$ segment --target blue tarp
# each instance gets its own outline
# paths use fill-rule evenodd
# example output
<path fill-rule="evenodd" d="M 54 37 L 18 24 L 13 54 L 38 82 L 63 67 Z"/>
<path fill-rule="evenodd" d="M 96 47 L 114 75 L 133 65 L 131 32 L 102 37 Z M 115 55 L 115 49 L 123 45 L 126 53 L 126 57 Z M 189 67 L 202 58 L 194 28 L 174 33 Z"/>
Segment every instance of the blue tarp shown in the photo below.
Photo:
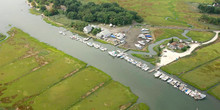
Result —
<path fill-rule="evenodd" d="M 153 37 L 150 35 L 145 35 L 145 37 Z"/>
<path fill-rule="evenodd" d="M 115 38 L 117 38 L 113 35 L 112 35 L 109 37 Z"/>

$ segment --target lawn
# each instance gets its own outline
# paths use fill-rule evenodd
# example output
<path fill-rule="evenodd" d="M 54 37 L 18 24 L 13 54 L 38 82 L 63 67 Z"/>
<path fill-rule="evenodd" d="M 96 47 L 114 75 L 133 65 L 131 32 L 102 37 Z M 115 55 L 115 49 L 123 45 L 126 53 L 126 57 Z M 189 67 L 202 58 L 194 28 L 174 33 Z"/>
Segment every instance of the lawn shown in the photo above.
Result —
<path fill-rule="evenodd" d="M 217 86 L 208 91 L 208 93 L 214 96 L 218 99 L 220 100 L 220 85 Z"/>
<path fill-rule="evenodd" d="M 195 31 L 191 31 L 186 34 L 186 35 L 192 38 L 192 40 L 200 42 L 204 42 L 210 40 L 214 37 L 215 33 L 211 32 L 203 32 Z"/>
<path fill-rule="evenodd" d="M 189 72 L 182 75 L 181 74 L 181 79 L 202 90 L 206 90 L 211 87 L 215 85 L 220 82 L 220 58 L 218 58 L 218 59 L 214 61 L 204 65 L 200 67 L 195 69 L 195 70 Z"/>
<path fill-rule="evenodd" d="M 133 104 L 135 101 L 136 103 L 137 97 L 133 94 L 132 94 L 128 88 L 124 86 L 117 82 L 113 81 L 112 81 L 104 87 L 99 89 L 98 91 L 94 93 L 84 100 L 80 102 L 73 106 L 70 110 L 116 110 L 123 109 L 123 110 L 127 108 Z"/>
<path fill-rule="evenodd" d="M 140 104 L 136 104 L 129 108 L 128 110 L 149 110 L 149 108 L 146 104 L 142 103 L 138 103 Z"/>
<path fill-rule="evenodd" d="M 112 79 L 111 78 L 111 77 L 100 71 L 92 67 L 89 67 L 77 73 L 71 77 L 61 82 L 53 87 L 42 94 L 38 96 L 34 99 L 34 104 L 32 105 L 33 109 L 40 110 L 48 110 L 63 109 L 68 108 L 68 106 L 76 103 L 81 100 L 82 100 L 82 96 L 84 95 L 93 89 L 93 88 L 102 83 L 104 83 Z"/>
<path fill-rule="evenodd" d="M 161 40 L 173 37 L 177 37 L 181 39 L 187 39 L 187 38 L 181 35 L 184 31 L 185 30 L 177 29 L 155 29 L 157 30 L 153 31 L 155 38 L 155 42 L 157 42 Z"/>
<path fill-rule="evenodd" d="M 219 46 L 220 48 L 220 42 L 218 43 L 216 43 L 200 49 L 190 55 L 180 59 L 179 60 L 167 65 L 162 67 L 161 69 L 167 72 L 168 73 L 178 75 L 178 74 L 186 72 L 193 69 L 214 59 L 215 59 L 220 56 L 220 51 Z"/>

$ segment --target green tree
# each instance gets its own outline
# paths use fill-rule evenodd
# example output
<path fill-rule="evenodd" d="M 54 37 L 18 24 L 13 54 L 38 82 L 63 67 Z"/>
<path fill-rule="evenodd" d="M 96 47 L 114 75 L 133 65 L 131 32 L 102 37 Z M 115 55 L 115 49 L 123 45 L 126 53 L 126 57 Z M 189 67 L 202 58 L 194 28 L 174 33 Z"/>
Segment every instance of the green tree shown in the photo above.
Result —
<path fill-rule="evenodd" d="M 36 4 L 33 0 L 31 3 L 32 6 L 36 8 Z"/>
<path fill-rule="evenodd" d="M 68 18 L 73 19 L 77 19 L 77 13 L 75 12 L 69 12 L 67 15 Z"/>

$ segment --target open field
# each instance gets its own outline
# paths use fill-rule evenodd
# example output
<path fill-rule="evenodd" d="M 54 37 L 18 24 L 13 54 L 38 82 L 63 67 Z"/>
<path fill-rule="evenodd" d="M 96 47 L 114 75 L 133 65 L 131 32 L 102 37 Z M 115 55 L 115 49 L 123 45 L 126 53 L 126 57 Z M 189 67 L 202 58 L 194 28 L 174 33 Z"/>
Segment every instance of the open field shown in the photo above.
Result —
<path fill-rule="evenodd" d="M 208 91 L 208 93 L 214 96 L 218 99 L 220 100 L 220 85 L 217 86 Z"/>
<path fill-rule="evenodd" d="M 181 74 L 181 79 L 202 90 L 206 90 L 211 87 L 215 85 L 220 82 L 220 58 L 219 58 L 215 60 L 214 61 L 204 65 L 198 68 L 197 68 L 192 71 L 186 73 L 182 75 Z"/>
<path fill-rule="evenodd" d="M 133 104 L 137 98 L 137 97 L 130 93 L 130 91 L 125 87 L 117 82 L 113 81 L 112 81 L 104 87 L 98 90 L 98 91 L 91 95 L 87 98 L 79 103 L 75 105 L 69 110 L 116 110 L 120 108 L 120 110 L 123 110 L 127 108 Z"/>
<path fill-rule="evenodd" d="M 155 42 L 165 39 L 173 37 L 177 37 L 181 39 L 187 39 L 187 38 L 181 35 L 184 31 L 185 30 L 175 29 L 157 29 L 153 32 L 155 37 Z"/>
<path fill-rule="evenodd" d="M 212 45 L 210 45 L 208 46 L 200 49 L 190 55 L 180 59 L 179 60 L 167 65 L 162 67 L 161 69 L 167 72 L 168 73 L 178 75 L 178 74 L 186 72 L 191 70 L 195 68 L 212 60 L 215 59 L 220 56 L 220 52 L 219 47 L 220 47 L 220 43 L 216 43 Z"/>
<path fill-rule="evenodd" d="M 186 35 L 191 38 L 193 38 L 191 39 L 195 41 L 202 42 L 209 41 L 210 40 L 214 37 L 215 33 L 211 32 L 203 32 L 193 31 L 189 31 Z"/>
<path fill-rule="evenodd" d="M 203 24 L 203 23 L 198 21 L 198 18 L 202 15 L 197 8 L 199 2 L 200 3 L 211 3 L 214 1 L 212 0 L 171 0 L 167 1 L 161 0 L 157 0 L 157 2 L 154 1 L 156 0 L 83 0 L 81 1 L 87 2 L 91 1 L 92 2 L 98 3 L 109 2 L 115 2 L 119 4 L 126 9 L 138 12 L 138 14 L 144 18 L 145 23 L 153 25 L 171 26 L 175 26 L 190 27 L 190 25 L 192 25 L 196 28 L 207 28 L 208 26 L 212 27 L 213 26 Z M 219 28 L 220 28 L 220 27 L 216 27 Z"/>
<path fill-rule="evenodd" d="M 146 104 L 142 103 L 138 104 L 133 105 L 131 108 L 127 109 L 129 110 L 149 110 L 149 108 Z"/>
<path fill-rule="evenodd" d="M 19 109 L 43 109 L 52 110 L 56 109 L 61 110 L 72 107 L 76 104 L 81 102 L 85 100 L 94 94 L 102 94 L 102 98 L 104 99 L 112 93 L 114 97 L 107 101 L 115 102 L 110 109 L 114 110 L 115 108 L 119 109 L 121 107 L 119 105 L 129 104 L 129 106 L 125 106 L 125 109 L 132 105 L 132 104 L 136 102 L 137 98 L 130 90 L 119 83 L 112 81 L 110 76 L 99 70 L 93 67 L 86 67 L 86 63 L 72 57 L 46 44 L 42 43 L 20 30 L 16 28 L 12 28 L 9 32 L 11 36 L 6 40 L 0 43 L 0 50 L 1 48 L 0 57 L 1 63 L 0 70 L 0 107 Z M 100 104 L 102 100 L 97 100 L 97 105 L 92 105 L 101 108 L 104 106 L 98 104 Z M 106 95 L 106 91 L 102 91 L 102 89 L 106 90 L 110 93 Z M 109 81 L 114 82 L 114 84 L 108 84 Z M 107 85 L 112 85 L 109 89 Z"/>
<path fill-rule="evenodd" d="M 89 67 L 75 74 L 74 76 L 67 79 L 56 85 L 42 94 L 38 96 L 34 99 L 34 104 L 32 105 L 33 109 L 40 110 L 47 110 L 51 109 L 51 110 L 68 108 L 68 106 L 74 104 L 83 99 L 83 97 L 81 96 L 85 95 L 94 88 L 100 84 L 108 81 L 112 78 L 102 72 L 99 71 L 92 67 Z"/>

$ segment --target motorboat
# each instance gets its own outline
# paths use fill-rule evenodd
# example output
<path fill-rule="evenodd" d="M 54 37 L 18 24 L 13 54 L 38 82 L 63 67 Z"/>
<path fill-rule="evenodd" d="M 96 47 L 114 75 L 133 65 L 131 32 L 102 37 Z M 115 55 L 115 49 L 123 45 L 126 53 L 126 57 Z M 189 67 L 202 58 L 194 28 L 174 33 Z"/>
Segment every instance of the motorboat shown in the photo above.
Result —
<path fill-rule="evenodd" d="M 154 76 L 157 78 L 161 75 L 163 74 L 159 71 L 158 70 L 155 74 L 154 72 Z"/>

